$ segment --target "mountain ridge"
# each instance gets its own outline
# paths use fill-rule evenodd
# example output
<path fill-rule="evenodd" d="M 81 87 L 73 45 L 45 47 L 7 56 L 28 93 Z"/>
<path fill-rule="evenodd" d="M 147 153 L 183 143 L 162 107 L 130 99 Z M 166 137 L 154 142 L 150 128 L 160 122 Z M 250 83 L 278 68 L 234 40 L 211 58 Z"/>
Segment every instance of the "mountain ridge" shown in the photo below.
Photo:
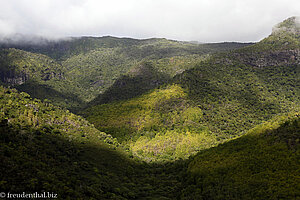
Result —
<path fill-rule="evenodd" d="M 28 193 L 51 191 L 58 194 L 58 199 L 235 199 L 298 199 L 300 195 L 299 181 L 300 109 L 300 75 L 299 34 L 293 30 L 295 17 L 283 22 L 283 31 L 274 33 L 254 45 L 226 44 L 212 48 L 194 48 L 193 44 L 180 44 L 175 41 L 152 39 L 142 46 L 126 47 L 136 41 L 122 40 L 124 47 L 118 47 L 119 41 L 108 36 L 105 41 L 94 43 L 97 39 L 77 41 L 75 51 L 67 51 L 60 55 L 53 53 L 54 49 L 47 49 L 48 55 L 13 48 L 0 50 L 0 157 L 0 186 L 4 194 L 11 193 Z M 98 97 L 82 110 L 77 106 L 80 116 L 72 113 L 67 108 L 76 105 L 87 105 L 81 98 L 91 99 L 93 95 Z M 32 95 L 5 87 L 15 87 L 22 91 L 29 90 Z M 101 43 L 109 46 L 92 49 Z M 52 104 L 48 97 L 55 97 L 52 101 L 62 107 Z M 104 80 L 112 81 L 104 87 Z M 47 99 L 36 99 L 37 95 Z M 99 90 L 92 94 L 95 88 Z"/>
<path fill-rule="evenodd" d="M 169 142 L 171 135 L 166 133 L 183 134 L 187 142 L 190 136 L 187 132 L 194 134 L 199 134 L 204 130 L 208 130 L 206 136 L 208 146 L 214 145 L 214 138 L 220 143 L 234 137 L 241 136 L 249 129 L 281 113 L 296 112 L 300 110 L 300 79 L 299 47 L 292 42 L 287 46 L 281 46 L 277 44 L 287 39 L 286 37 L 280 38 L 271 34 L 269 37 L 256 44 L 239 49 L 219 53 L 197 63 L 191 68 L 177 75 L 167 83 L 155 89 L 134 98 L 122 100 L 112 103 L 108 101 L 101 105 L 89 105 L 91 106 L 81 113 L 100 130 L 122 138 L 123 145 L 128 146 L 135 152 L 148 159 L 156 156 L 151 156 L 151 152 L 157 155 L 161 153 L 162 159 L 180 159 L 172 154 L 165 155 L 165 149 L 157 147 L 162 143 L 167 148 L 174 148 Z M 196 123 L 192 120 L 196 127 L 200 126 L 202 131 L 193 128 L 181 129 L 181 124 L 185 124 L 181 117 L 191 107 L 190 115 L 200 115 Z M 154 104 L 158 99 L 152 99 L 158 93 L 167 98 L 170 88 L 179 88 L 173 91 L 175 96 L 157 103 L 162 109 L 158 110 Z M 156 149 L 149 146 L 160 138 Z M 150 106 L 144 106 L 145 99 L 150 102 Z M 132 137 L 124 140 L 123 135 L 132 135 Z M 294 34 L 292 39 L 299 40 Z M 177 93 L 181 97 L 175 97 Z"/>
<path fill-rule="evenodd" d="M 40 45 L 36 44 L 2 44 L 2 52 L 1 75 L 14 68 L 22 70 L 29 66 L 33 69 L 42 66 L 50 72 L 49 76 L 39 70 L 32 70 L 26 73 L 24 77 L 18 82 L 19 76 L 14 79 L 21 86 L 18 88 L 29 93 L 34 97 L 51 100 L 54 104 L 66 107 L 74 111 L 78 111 L 88 103 L 99 95 L 105 92 L 119 78 L 126 75 L 134 68 L 144 61 L 153 61 L 154 67 L 166 69 L 165 72 L 171 74 L 179 72 L 193 65 L 180 64 L 175 66 L 170 61 L 174 59 L 184 62 L 190 59 L 192 63 L 205 58 L 206 55 L 216 52 L 247 45 L 247 44 L 230 43 L 214 44 L 202 44 L 200 45 L 155 38 L 142 40 L 127 38 L 105 37 L 83 37 L 68 40 L 44 42 Z M 62 75 L 59 82 L 53 79 L 52 75 L 58 72 Z M 21 59 L 26 57 L 26 63 L 22 62 L 15 62 L 18 58 L 12 56 L 17 53 Z M 53 91 L 51 96 L 43 92 L 43 88 L 49 87 Z M 37 93 L 32 90 L 36 83 L 36 88 L 41 88 L 41 92 Z M 52 79 L 47 81 L 40 79 L 41 73 L 46 75 L 45 79 Z M 10 57 L 5 55 L 5 51 L 9 52 Z M 14 85 L 6 81 L 7 85 L 13 86 Z M 28 86 L 26 84 L 27 80 L 31 81 Z M 163 61 L 165 66 L 157 62 Z M 16 47 L 14 48 L 7 49 L 9 47 Z"/>

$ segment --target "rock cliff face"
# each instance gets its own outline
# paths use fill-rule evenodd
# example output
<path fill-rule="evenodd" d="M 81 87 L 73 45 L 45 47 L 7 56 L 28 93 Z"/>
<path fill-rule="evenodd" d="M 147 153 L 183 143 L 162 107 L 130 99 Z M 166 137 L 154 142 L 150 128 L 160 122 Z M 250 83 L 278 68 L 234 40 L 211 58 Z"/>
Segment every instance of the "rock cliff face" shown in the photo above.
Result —
<path fill-rule="evenodd" d="M 242 64 L 256 68 L 263 68 L 269 66 L 294 66 L 300 64 L 300 22 L 298 17 L 292 17 L 275 26 L 270 36 L 264 39 L 258 43 L 254 45 L 238 50 L 233 53 L 228 54 L 225 58 L 221 56 L 220 59 L 216 59 L 216 63 L 224 63 L 227 65 L 231 65 L 235 63 Z"/>
<path fill-rule="evenodd" d="M 254 52 L 255 53 L 245 52 L 247 53 L 242 52 L 238 52 L 233 54 L 234 57 L 242 63 L 251 66 L 259 68 L 262 68 L 268 66 L 290 65 L 299 65 L 300 63 L 300 51 L 299 49 L 295 49 L 293 50 L 277 50 L 258 54 Z"/>
<path fill-rule="evenodd" d="M 48 81 L 52 79 L 56 79 L 59 80 L 64 78 L 63 73 L 59 71 L 55 71 L 51 69 L 47 68 L 43 69 L 39 71 L 34 71 L 26 69 L 26 66 L 16 66 L 10 65 L 8 64 L 5 68 L 0 69 L 0 80 L 5 84 L 7 84 L 11 86 L 21 85 L 25 83 L 29 80 L 32 80 L 39 79 L 43 81 Z"/>
<path fill-rule="evenodd" d="M 288 32 L 294 34 L 300 34 L 300 17 L 292 17 L 285 20 L 274 27 L 272 31 L 272 34 L 279 34 L 283 32 Z"/>
<path fill-rule="evenodd" d="M 53 61 L 49 58 L 45 56 L 37 54 L 29 53 L 21 50 L 13 49 L 5 49 L 0 51 L 0 81 L 5 84 L 12 86 L 21 85 L 25 83 L 30 80 L 38 81 L 39 82 L 43 82 L 48 81 L 52 79 L 60 80 L 64 78 L 63 72 L 60 66 Z"/>
<path fill-rule="evenodd" d="M 0 78 L 3 83 L 13 86 L 17 85 L 21 85 L 25 83 L 29 78 L 29 76 L 28 75 L 24 73 L 20 73 L 16 74 L 16 73 L 12 71 L 7 71 L 9 72 L 3 72 L 5 73 L 1 72 L 0 74 Z"/>
<path fill-rule="evenodd" d="M 26 71 L 17 72 L 13 70 L 8 70 L 10 71 L 0 71 L 0 80 L 5 84 L 7 84 L 11 86 L 21 85 L 25 83 L 29 80 L 33 78 L 34 78 L 34 74 L 32 77 L 29 73 L 24 72 Z M 59 72 L 56 72 L 45 70 L 46 71 L 42 71 L 40 75 L 40 79 L 43 81 L 48 81 L 55 78 L 56 79 L 63 79 L 63 73 Z"/>
<path fill-rule="evenodd" d="M 43 70 L 41 70 L 41 79 L 44 81 L 48 81 L 54 78 L 61 79 L 65 78 L 64 77 L 62 72 L 56 72 L 50 69 L 51 68 L 47 68 Z"/>

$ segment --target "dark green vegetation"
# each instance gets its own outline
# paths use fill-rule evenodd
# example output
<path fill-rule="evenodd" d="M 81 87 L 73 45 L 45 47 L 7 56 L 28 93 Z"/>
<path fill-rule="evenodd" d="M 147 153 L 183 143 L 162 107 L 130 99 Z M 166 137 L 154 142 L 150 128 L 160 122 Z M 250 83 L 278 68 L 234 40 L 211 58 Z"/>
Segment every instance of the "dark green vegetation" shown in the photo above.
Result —
<path fill-rule="evenodd" d="M 251 129 L 247 134 L 237 139 L 207 150 L 201 152 L 189 163 L 188 170 L 189 175 L 186 179 L 186 183 L 187 187 L 182 191 L 181 199 L 252 199 L 298 199 L 300 196 L 300 184 L 299 186 L 300 174 L 299 168 L 300 162 L 300 151 L 299 147 L 300 141 L 300 118 L 299 113 L 289 117 L 283 116 L 277 118 Z"/>
<path fill-rule="evenodd" d="M 83 119 L 49 104 L 37 100 L 33 100 L 25 93 L 21 93 L 1 87 L 0 159 L 1 191 L 6 192 L 23 193 L 21 192 L 52 191 L 58 194 L 59 199 L 281 199 L 296 199 L 299 195 L 299 162 L 300 158 L 299 145 L 300 118 L 297 113 L 279 117 L 256 127 L 240 138 L 201 152 L 195 157 L 188 160 L 162 164 L 147 164 L 131 158 L 117 147 L 117 142 L 107 135 L 96 130 Z"/>
<path fill-rule="evenodd" d="M 78 93 L 78 89 L 70 81 L 65 78 L 65 71 L 61 64 L 58 63 L 54 60 L 44 55 L 32 53 L 16 49 L 2 49 L 0 52 L 0 81 L 6 86 L 13 86 L 22 91 L 30 93 L 33 97 L 41 99 L 47 99 L 55 103 L 60 106 L 74 109 L 78 107 L 83 103 L 76 95 Z"/>
<path fill-rule="evenodd" d="M 249 45 L 250 44 L 232 43 L 200 44 L 193 44 L 185 42 L 180 42 L 163 39 L 155 39 L 139 40 L 127 38 L 101 37 L 102 38 L 86 37 L 57 41 L 50 41 L 39 39 L 41 44 L 21 43 L 6 43 L 0 44 L 3 50 L 0 53 L 0 69 L 1 81 L 7 85 L 17 87 L 22 91 L 27 92 L 35 98 L 50 100 L 53 104 L 65 107 L 73 111 L 77 111 L 91 101 L 96 97 L 92 104 L 119 99 L 124 99 L 123 95 L 118 96 L 113 92 L 113 98 L 110 98 L 110 92 L 102 97 L 97 95 L 105 93 L 111 85 L 113 89 L 123 90 L 118 87 L 118 83 L 114 84 L 116 80 L 121 79 L 125 86 L 138 82 L 143 82 L 144 87 L 135 89 L 136 93 L 128 93 L 128 97 L 140 94 L 149 89 L 152 89 L 165 82 L 176 74 L 180 73 L 185 70 L 192 67 L 194 63 L 205 58 L 212 53 L 233 49 Z M 146 74 L 141 74 L 137 75 L 135 71 L 143 71 L 144 61 L 151 62 L 151 70 Z"/>
<path fill-rule="evenodd" d="M 254 45 L 231 43 L 199 45 L 161 39 L 138 40 L 112 37 L 94 38 L 87 37 L 55 42 L 46 41 L 41 45 L 22 44 L 14 45 L 2 44 L 2 47 L 15 47 L 1 49 L 0 60 L 1 83 L 6 87 L 0 87 L 0 187 L 1 191 L 14 193 L 48 191 L 58 193 L 59 199 L 300 199 L 299 143 L 300 139 L 300 79 L 300 64 L 299 27 L 295 18 L 290 18 L 277 26 L 269 37 Z M 32 99 L 27 93 L 5 88 L 14 86 L 20 91 L 28 91 L 36 99 Z M 66 110 L 71 109 L 83 115 L 87 120 Z"/>
<path fill-rule="evenodd" d="M 129 100 L 96 106 L 92 107 L 84 112 L 88 120 L 92 122 L 99 129 L 112 135 L 118 139 L 126 149 L 130 151 L 136 156 L 140 157 L 147 161 L 156 160 L 175 160 L 181 158 L 185 158 L 201 149 L 207 148 L 217 143 L 216 136 L 209 132 L 207 128 L 200 123 L 203 116 L 202 110 L 191 102 L 181 87 L 177 85 L 170 85 L 163 88 L 155 90 L 141 96 Z"/>
<path fill-rule="evenodd" d="M 27 93 L 18 93 L 14 90 L 7 89 L 0 87 L 0 104 L 1 108 L 0 119 L 0 170 L 0 187 L 2 192 L 21 193 L 26 193 L 46 191 L 57 193 L 60 199 L 132 199 L 159 197 L 174 198 L 180 185 L 179 178 L 182 164 L 170 165 L 149 165 L 129 159 L 128 155 L 119 150 L 117 141 L 96 129 L 84 119 L 50 104 L 31 99 Z M 165 173 L 168 169 L 172 174 Z"/>
<path fill-rule="evenodd" d="M 186 70 L 179 74 L 159 88 L 134 98 L 115 102 L 93 106 L 81 113 L 100 130 L 117 137 L 123 146 L 131 151 L 136 155 L 147 160 L 171 160 L 185 158 L 203 148 L 207 148 L 235 137 L 243 135 L 249 129 L 281 113 L 300 112 L 300 80 L 299 45 L 295 45 L 293 40 L 299 40 L 298 32 L 290 32 L 285 29 L 276 31 L 268 38 L 256 44 L 228 52 L 220 53 L 197 63 L 194 68 Z M 106 91 L 113 100 L 116 94 L 125 94 L 136 92 L 141 84 L 137 82 L 129 89 L 123 86 L 120 81 L 119 87 Z M 278 41 L 286 45 L 277 45 Z"/>
<path fill-rule="evenodd" d="M 0 188 L 5 192 L 11 191 L 15 193 L 43 191 L 52 191 L 58 194 L 59 199 L 157 199 L 255 199 L 295 199 L 299 194 L 299 135 L 300 121 L 299 114 L 278 117 L 251 130 L 246 135 L 214 148 L 200 152 L 194 159 L 163 164 L 146 164 L 130 158 L 113 144 L 108 144 L 103 142 L 113 143 L 107 135 L 96 130 L 83 119 L 72 114 L 64 112 L 57 107 L 35 100 L 31 100 L 27 94 L 1 88 L 1 135 L 0 139 L 1 177 Z M 79 130 L 85 127 L 81 135 Z M 45 120 L 44 114 L 48 116 Z M 20 118 L 15 117 L 20 114 Z"/>

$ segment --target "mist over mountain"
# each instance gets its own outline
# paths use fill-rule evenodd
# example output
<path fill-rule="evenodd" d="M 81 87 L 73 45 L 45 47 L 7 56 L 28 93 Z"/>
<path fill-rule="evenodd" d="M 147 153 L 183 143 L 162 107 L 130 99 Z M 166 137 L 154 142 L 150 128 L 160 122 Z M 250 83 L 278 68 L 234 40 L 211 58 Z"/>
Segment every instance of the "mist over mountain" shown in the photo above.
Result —
<path fill-rule="evenodd" d="M 13 41 L 6 41 L 6 43 L 0 43 L 2 49 L 2 73 L 7 75 L 2 76 L 1 81 L 9 85 L 12 81 L 15 86 L 37 98 L 51 100 L 54 104 L 66 107 L 72 110 L 77 110 L 97 97 L 96 102 L 101 100 L 100 95 L 106 93 L 107 89 L 112 86 L 121 76 L 125 76 L 136 68 L 143 65 L 143 61 L 150 61 L 154 69 L 153 73 L 161 73 L 160 77 L 165 77 L 160 80 L 152 79 L 151 81 L 158 82 L 149 87 L 149 78 L 145 77 L 144 86 L 137 94 L 142 94 L 141 91 L 152 89 L 161 84 L 166 82 L 169 78 L 194 65 L 191 64 L 206 58 L 213 53 L 242 47 L 251 44 L 247 43 L 226 43 L 204 44 L 193 44 L 186 42 L 176 41 L 156 38 L 141 40 L 129 38 L 119 38 L 108 36 L 103 37 L 88 37 L 68 38 L 60 40 L 50 40 L 43 38 L 39 38 L 35 41 L 31 41 L 34 37 L 27 40 Z M 46 92 L 47 88 L 52 92 Z M 152 75 L 148 73 L 144 76 Z M 9 80 L 5 77 L 9 75 Z M 117 94 L 115 99 L 119 99 Z M 188 65 L 185 61 L 189 61 Z"/>
<path fill-rule="evenodd" d="M 231 41 L 246 42 L 256 42 L 268 36 L 273 26 L 283 19 L 287 18 L 291 16 L 299 15 L 300 11 L 300 4 L 298 0 L 279 0 L 275 1 L 269 0 L 245 0 L 241 1 L 229 0 L 225 3 L 221 0 L 205 1 L 188 0 L 186 1 L 181 0 L 173 1 L 167 0 L 142 2 L 137 0 L 133 0 L 126 2 L 119 0 L 108 1 L 88 0 L 83 1 L 59 0 L 47 0 L 43 1 L 31 0 L 22 1 L 16 0 L 12 0 L 8 1 L 2 0 L 0 11 L 0 38 L 14 35 L 15 34 L 36 35 L 48 38 L 58 38 L 74 36 L 77 37 L 84 36 L 100 36 L 111 35 L 117 37 L 126 37 L 142 39 L 145 38 L 163 38 L 186 41 L 215 42 Z"/>
<path fill-rule="evenodd" d="M 285 20 L 274 27 L 272 31 L 272 34 L 276 34 L 282 32 L 288 32 L 296 34 L 299 34 L 300 30 L 300 17 L 298 16 L 294 17 L 292 17 Z"/>
<path fill-rule="evenodd" d="M 219 43 L 203 43 L 172 40 L 161 38 L 139 39 L 107 36 L 99 37 L 76 37 L 58 38 L 40 37 L 19 34 L 1 38 L 0 43 L 0 180 L 1 195 L 15 194 L 53 192 L 61 199 L 263 199 L 298 199 L 300 195 L 299 181 L 300 109 L 300 34 L 299 17 L 291 17 L 275 25 L 269 36 L 256 43 L 223 42 Z M 85 6 L 92 5 L 88 0 Z"/>
<path fill-rule="evenodd" d="M 13 35 L 0 38 L 0 42 L 2 46 L 8 45 L 6 46 L 13 45 L 32 45 L 41 46 L 49 44 L 49 43 L 61 40 L 60 38 L 48 38 L 40 36 L 30 35 L 19 34 L 15 34 Z M 70 40 L 70 38 L 64 38 L 64 40 Z"/>

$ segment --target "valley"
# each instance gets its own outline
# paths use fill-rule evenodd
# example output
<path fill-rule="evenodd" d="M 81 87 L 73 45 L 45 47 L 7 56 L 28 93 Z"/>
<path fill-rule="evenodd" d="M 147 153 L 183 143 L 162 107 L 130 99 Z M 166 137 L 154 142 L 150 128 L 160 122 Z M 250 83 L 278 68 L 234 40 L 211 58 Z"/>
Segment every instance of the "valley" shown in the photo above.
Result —
<path fill-rule="evenodd" d="M 295 16 L 276 25 L 270 36 L 256 43 L 221 43 L 201 44 L 154 38 L 144 39 L 119 38 L 110 36 L 71 38 L 55 41 L 42 40 L 41 44 L 4 42 L 0 44 L 0 144 L 1 173 L 0 188 L 5 192 L 14 191 L 15 193 L 43 191 L 52 191 L 57 193 L 60 199 L 294 199 L 300 198 L 299 180 L 300 104 L 300 27 Z"/>

